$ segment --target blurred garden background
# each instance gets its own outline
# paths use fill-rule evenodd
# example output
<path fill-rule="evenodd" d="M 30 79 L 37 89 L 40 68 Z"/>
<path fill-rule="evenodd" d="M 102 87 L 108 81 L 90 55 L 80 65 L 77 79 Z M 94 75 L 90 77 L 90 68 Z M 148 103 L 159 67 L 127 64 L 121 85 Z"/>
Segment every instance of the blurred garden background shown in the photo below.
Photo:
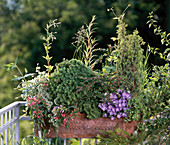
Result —
<path fill-rule="evenodd" d="M 112 40 L 109 38 L 115 36 L 117 21 L 113 20 L 113 14 L 106 9 L 113 7 L 117 15 L 120 15 L 127 5 L 131 3 L 131 7 L 127 11 L 124 20 L 128 25 L 128 30 L 133 31 L 136 27 L 146 43 L 144 47 L 145 51 L 148 43 L 153 47 L 159 48 L 163 51 L 165 46 L 161 46 L 160 37 L 153 34 L 153 29 L 149 29 L 146 23 L 148 21 L 147 17 L 150 11 L 154 11 L 154 17 L 165 31 L 170 32 L 170 0 L 98 0 L 0 0 L 0 108 L 1 108 L 17 100 L 16 97 L 19 97 L 19 92 L 13 89 L 17 87 L 18 82 L 11 81 L 13 75 L 19 73 L 16 71 L 6 72 L 4 65 L 15 61 L 16 57 L 19 57 L 18 65 L 22 70 L 26 67 L 29 72 L 35 72 L 35 68 L 38 62 L 40 65 L 42 70 L 44 69 L 43 65 L 47 62 L 41 56 L 45 54 L 41 37 L 45 35 L 44 27 L 49 20 L 57 19 L 62 23 L 59 27 L 57 37 L 54 43 L 50 55 L 53 56 L 52 63 L 61 62 L 63 58 L 69 59 L 72 58 L 75 48 L 71 43 L 75 41 L 75 34 L 80 27 L 85 23 L 89 23 L 93 15 L 97 15 L 96 26 L 98 28 L 96 31 L 96 36 L 99 41 L 97 47 L 102 48 L 107 48 L 108 43 L 114 45 Z M 149 64 L 156 64 L 160 65 L 164 63 L 164 61 L 157 57 L 152 55 L 149 59 Z M 24 134 L 22 134 L 23 138 Z"/>

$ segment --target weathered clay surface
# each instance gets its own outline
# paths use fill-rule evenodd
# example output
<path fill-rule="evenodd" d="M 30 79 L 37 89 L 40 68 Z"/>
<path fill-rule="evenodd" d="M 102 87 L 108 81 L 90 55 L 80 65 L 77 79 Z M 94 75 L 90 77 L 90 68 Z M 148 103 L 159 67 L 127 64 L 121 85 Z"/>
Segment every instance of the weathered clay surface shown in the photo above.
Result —
<path fill-rule="evenodd" d="M 113 121 L 108 118 L 100 118 L 92 120 L 88 119 L 85 114 L 79 114 L 74 120 L 69 122 L 69 128 L 67 130 L 65 126 L 60 126 L 58 132 L 58 136 L 62 138 L 92 138 L 96 137 L 97 134 L 99 134 L 103 136 L 106 136 L 99 131 L 101 130 L 105 131 L 110 130 L 114 130 L 116 126 L 121 128 L 129 134 L 130 135 L 126 135 L 124 134 L 125 137 L 130 137 L 128 136 L 132 135 L 136 128 L 138 123 L 137 121 L 134 121 L 126 123 L 123 118 L 113 120 Z M 49 126 L 48 122 L 47 125 L 45 128 L 47 130 L 46 135 L 47 138 L 55 138 L 56 136 L 56 128 L 52 126 Z M 35 132 L 38 137 L 38 133 L 37 128 Z"/>

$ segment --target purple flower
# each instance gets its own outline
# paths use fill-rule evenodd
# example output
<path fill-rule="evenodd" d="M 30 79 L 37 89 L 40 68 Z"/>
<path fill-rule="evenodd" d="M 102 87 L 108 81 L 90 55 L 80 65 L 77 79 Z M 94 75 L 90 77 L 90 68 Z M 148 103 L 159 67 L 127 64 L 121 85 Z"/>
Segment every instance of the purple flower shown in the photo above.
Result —
<path fill-rule="evenodd" d="M 112 104 L 108 102 L 107 105 L 111 105 Z"/>
<path fill-rule="evenodd" d="M 129 96 L 128 94 L 127 99 L 130 99 L 128 100 L 132 99 L 132 96 L 129 92 Z"/>
<path fill-rule="evenodd" d="M 110 113 L 112 110 L 111 109 L 107 109 L 107 113 Z"/>
<path fill-rule="evenodd" d="M 119 106 L 119 104 L 116 104 L 115 107 L 118 108 Z"/>
<path fill-rule="evenodd" d="M 120 101 L 116 100 L 112 102 L 115 104 L 118 104 L 119 102 Z"/>
<path fill-rule="evenodd" d="M 102 102 L 104 103 L 100 103 L 99 102 L 98 107 L 104 111 L 108 112 L 104 114 L 103 117 L 107 117 L 109 115 L 111 118 L 111 120 L 114 120 L 116 115 L 117 118 L 126 117 L 128 113 L 128 109 L 130 108 L 127 108 L 128 100 L 132 98 L 132 95 L 129 93 L 125 91 L 123 91 L 120 89 L 118 89 L 117 92 L 118 92 L 117 94 L 111 93 L 110 92 L 109 100 L 110 100 L 112 101 L 107 101 L 107 97 L 106 100 Z M 107 93 L 103 94 L 105 95 L 105 96 L 109 94 Z"/>
<path fill-rule="evenodd" d="M 108 108 L 110 110 L 114 107 L 111 105 L 109 105 Z"/>
<path fill-rule="evenodd" d="M 60 113 L 64 113 L 64 109 L 63 111 L 61 108 Z"/>
<path fill-rule="evenodd" d="M 123 98 L 127 98 L 128 93 L 124 91 L 123 90 L 122 96 Z"/>
<path fill-rule="evenodd" d="M 116 108 L 116 112 L 120 111 L 120 109 L 118 108 Z"/>
<path fill-rule="evenodd" d="M 121 118 L 122 116 L 122 112 L 120 112 L 117 116 L 117 118 Z"/>
<path fill-rule="evenodd" d="M 120 95 L 122 92 L 122 90 L 121 89 L 117 89 L 117 91 Z"/>
<path fill-rule="evenodd" d="M 111 116 L 115 114 L 115 112 L 111 111 L 110 110 L 110 114 Z"/>
<path fill-rule="evenodd" d="M 123 91 L 122 94 L 123 99 L 132 99 L 132 95 L 130 93 Z"/>
<path fill-rule="evenodd" d="M 126 117 L 127 115 L 127 113 L 122 113 L 122 117 Z"/>
<path fill-rule="evenodd" d="M 116 118 L 112 116 L 111 119 L 112 120 L 114 120 Z"/>
<path fill-rule="evenodd" d="M 123 107 L 124 106 L 120 103 L 118 104 L 119 108 Z"/>
<path fill-rule="evenodd" d="M 106 112 L 103 116 L 103 117 L 107 117 L 107 116 Z"/>
<path fill-rule="evenodd" d="M 124 100 L 120 99 L 119 98 L 118 103 L 122 103 L 123 101 Z"/>
<path fill-rule="evenodd" d="M 132 99 L 132 95 L 131 94 L 127 92 L 123 92 L 122 95 L 124 97 L 127 99 Z"/>
<path fill-rule="evenodd" d="M 54 106 L 53 110 L 51 111 L 54 112 L 57 108 L 58 110 L 58 106 Z"/>
<path fill-rule="evenodd" d="M 129 108 L 125 107 L 124 106 L 123 111 L 127 112 Z"/>
<path fill-rule="evenodd" d="M 108 105 L 99 103 L 98 107 L 102 109 L 103 111 L 107 110 L 107 106 Z"/>
<path fill-rule="evenodd" d="M 119 111 L 123 110 L 123 107 L 119 107 Z"/>
<path fill-rule="evenodd" d="M 111 111 L 116 112 L 116 109 L 114 108 L 111 109 L 113 110 Z"/>
<path fill-rule="evenodd" d="M 98 106 L 100 109 L 102 107 L 102 103 L 99 103 Z"/>
<path fill-rule="evenodd" d="M 124 107 L 123 110 L 124 111 L 128 109 L 127 107 Z"/>
<path fill-rule="evenodd" d="M 128 102 L 124 99 L 122 99 L 122 103 L 126 103 Z"/>
<path fill-rule="evenodd" d="M 109 98 L 113 100 L 116 100 L 117 98 L 116 94 L 113 94 L 111 93 Z"/>
<path fill-rule="evenodd" d="M 127 106 L 127 103 L 122 103 L 123 108 L 124 107 Z"/>

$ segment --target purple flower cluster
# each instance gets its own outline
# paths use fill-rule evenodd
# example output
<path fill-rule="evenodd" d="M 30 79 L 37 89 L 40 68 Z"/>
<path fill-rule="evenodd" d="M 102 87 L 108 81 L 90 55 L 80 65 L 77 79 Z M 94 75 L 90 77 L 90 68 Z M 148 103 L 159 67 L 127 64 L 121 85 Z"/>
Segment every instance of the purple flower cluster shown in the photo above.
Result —
<path fill-rule="evenodd" d="M 102 103 L 99 103 L 98 107 L 101 109 L 102 109 L 103 113 L 103 117 L 111 117 L 111 120 L 113 120 L 117 117 L 118 118 L 125 117 L 127 116 L 127 112 L 128 108 L 127 109 L 128 100 L 132 99 L 132 95 L 129 93 L 125 91 L 122 91 L 120 88 L 119 90 L 118 88 L 117 93 L 113 94 L 111 93 L 109 97 Z"/>

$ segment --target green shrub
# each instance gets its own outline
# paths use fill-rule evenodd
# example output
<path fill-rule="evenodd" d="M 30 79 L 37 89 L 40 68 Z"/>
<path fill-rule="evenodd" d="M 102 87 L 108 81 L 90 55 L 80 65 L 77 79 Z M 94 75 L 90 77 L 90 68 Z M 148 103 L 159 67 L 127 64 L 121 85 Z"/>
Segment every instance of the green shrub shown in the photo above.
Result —
<path fill-rule="evenodd" d="M 87 67 L 82 63 L 78 60 L 74 59 L 69 60 L 65 60 L 62 62 L 56 65 L 56 67 L 55 71 L 52 75 L 51 80 L 51 92 L 52 100 L 54 100 L 55 104 L 56 105 L 63 104 L 67 105 L 64 107 L 67 107 L 71 105 L 75 105 L 74 104 L 76 100 L 82 97 L 80 93 L 76 93 L 77 87 L 81 85 L 82 78 L 80 77 L 89 77 L 93 76 L 93 73 L 91 69 Z"/>
<path fill-rule="evenodd" d="M 55 114 L 57 114 L 57 118 L 58 117 L 63 113 L 64 114 L 70 114 L 73 110 L 75 114 L 75 112 L 78 112 L 83 105 L 83 103 L 79 102 L 80 99 L 84 97 L 82 92 L 77 92 L 79 86 L 83 85 L 80 83 L 82 82 L 84 77 L 88 77 L 87 78 L 94 76 L 94 74 L 92 70 L 80 61 L 75 59 L 70 59 L 72 60 L 65 60 L 62 62 L 58 64 L 56 64 L 56 68 L 52 74 L 51 75 L 50 80 L 50 84 L 51 92 L 50 90 L 51 96 L 50 101 L 54 103 L 50 106 L 50 108 L 51 110 L 55 108 L 55 107 L 59 107 L 61 108 L 57 110 L 56 109 L 57 113 L 53 114 L 55 118 Z M 89 107 L 91 107 L 90 105 L 89 103 Z M 62 123 L 63 123 L 62 119 L 61 122 Z M 54 125 L 56 124 L 55 122 Z"/>

